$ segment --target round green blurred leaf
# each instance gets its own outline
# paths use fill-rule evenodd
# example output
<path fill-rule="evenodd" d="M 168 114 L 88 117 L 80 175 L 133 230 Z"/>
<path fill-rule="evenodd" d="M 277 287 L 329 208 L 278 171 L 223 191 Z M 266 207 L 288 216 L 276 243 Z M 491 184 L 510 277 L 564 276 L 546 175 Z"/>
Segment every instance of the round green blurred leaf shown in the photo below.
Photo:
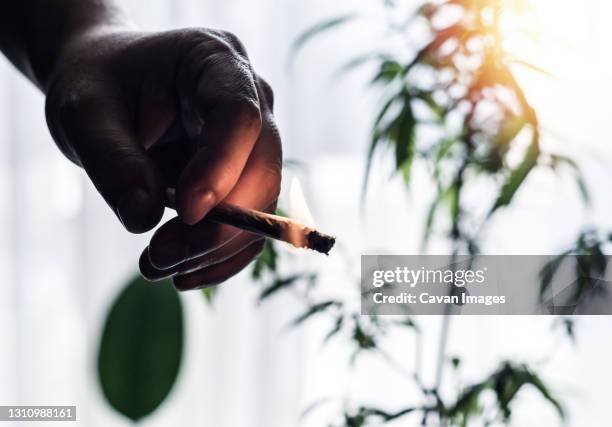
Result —
<path fill-rule="evenodd" d="M 168 395 L 177 377 L 180 365 L 183 346 L 183 317 L 181 303 L 177 293 L 169 283 L 165 282 L 153 285 L 138 276 L 129 283 L 114 302 L 106 320 L 98 357 L 98 373 L 102 389 L 107 400 L 114 409 L 134 421 L 141 419 L 154 411 Z"/>

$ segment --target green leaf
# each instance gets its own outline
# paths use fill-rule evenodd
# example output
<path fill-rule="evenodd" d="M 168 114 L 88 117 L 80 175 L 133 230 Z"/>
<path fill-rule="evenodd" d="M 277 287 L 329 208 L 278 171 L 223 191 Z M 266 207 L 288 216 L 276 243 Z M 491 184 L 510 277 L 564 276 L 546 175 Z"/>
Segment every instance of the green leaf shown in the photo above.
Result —
<path fill-rule="evenodd" d="M 371 82 L 372 84 L 381 82 L 385 84 L 388 84 L 395 79 L 403 75 L 403 68 L 401 64 L 394 60 L 390 59 L 386 59 L 381 62 L 380 69 Z"/>
<path fill-rule="evenodd" d="M 433 179 L 439 180 L 440 177 L 446 163 L 442 160 L 451 159 L 459 152 L 455 149 L 458 145 L 458 139 L 452 138 L 443 138 L 436 143 L 425 156 L 432 159 L 433 167 Z"/>
<path fill-rule="evenodd" d="M 536 134 L 535 133 L 531 143 L 528 148 L 524 158 L 520 165 L 511 172 L 503 186 L 493 207 L 489 213 L 490 215 L 499 208 L 509 204 L 517 191 L 525 180 L 528 175 L 537 163 L 537 159 L 539 155 L 539 146 Z"/>
<path fill-rule="evenodd" d="M 439 192 L 431 204 L 428 210 L 424 231 L 421 244 L 421 252 L 424 251 L 430 238 L 436 211 L 442 198 L 442 192 Z"/>
<path fill-rule="evenodd" d="M 468 421 L 471 416 L 478 413 L 480 409 L 479 399 L 481 394 L 489 387 L 489 380 L 472 385 L 468 387 L 462 392 L 457 401 L 449 410 L 448 413 L 451 418 L 459 418 L 462 422 L 462 426 L 467 426 Z"/>
<path fill-rule="evenodd" d="M 407 98 L 404 103 L 404 107 L 401 112 L 398 118 L 398 123 L 397 137 L 394 142 L 395 146 L 396 167 L 399 172 L 401 172 L 405 182 L 409 183 L 411 169 L 414 157 L 415 145 L 415 128 L 416 124 L 410 100 Z"/>
<path fill-rule="evenodd" d="M 334 74 L 337 77 L 343 76 L 346 73 L 371 61 L 376 60 L 384 61 L 392 59 L 390 56 L 384 53 L 379 53 L 375 52 L 358 56 L 349 61 L 339 68 Z"/>
<path fill-rule="evenodd" d="M 607 268 L 607 258 L 601 249 L 601 242 L 597 241 L 591 243 L 583 249 L 584 254 L 576 256 L 575 275 L 577 282 L 574 290 L 573 301 L 578 304 L 585 293 L 594 290 L 599 278 L 602 278 Z"/>
<path fill-rule="evenodd" d="M 212 286 L 204 288 L 201 291 L 204 298 L 207 303 L 212 306 L 214 298 L 217 292 L 218 288 L 217 286 Z"/>
<path fill-rule="evenodd" d="M 413 329 L 416 333 L 421 333 L 421 331 L 419 325 L 414 321 L 412 317 L 407 316 L 400 320 L 398 320 L 393 322 L 395 325 L 409 328 Z"/>
<path fill-rule="evenodd" d="M 460 184 L 457 178 L 451 185 L 448 189 L 444 199 L 448 200 L 451 221 L 453 230 L 458 230 L 459 219 L 460 211 L 460 198 L 459 194 L 460 190 Z"/>
<path fill-rule="evenodd" d="M 570 340 L 572 344 L 576 344 L 576 336 L 575 329 L 576 323 L 574 319 L 569 317 L 559 317 L 553 324 L 553 328 L 561 327 L 567 336 Z"/>
<path fill-rule="evenodd" d="M 538 124 L 538 120 L 536 112 L 529 103 L 523 90 L 508 67 L 502 66 L 493 70 L 492 69 L 496 84 L 503 85 L 513 91 L 522 109 L 522 114 L 525 118 L 526 122 L 532 125 L 534 129 L 534 139 L 538 140 L 537 132 Z"/>
<path fill-rule="evenodd" d="M 373 128 L 373 132 L 371 141 L 366 158 L 366 165 L 362 190 L 362 202 L 365 198 L 370 171 L 374 153 L 378 145 L 391 131 L 397 124 L 397 120 L 399 116 L 394 119 L 386 126 L 382 128 L 380 127 L 387 114 L 393 105 L 401 99 L 401 94 L 395 94 L 388 99 L 383 105 L 374 122 Z"/>
<path fill-rule="evenodd" d="M 583 201 L 586 205 L 590 205 L 591 203 L 591 199 L 590 192 L 586 183 L 582 175 L 580 174 L 581 175 L 576 175 L 576 183 L 577 185 Z"/>
<path fill-rule="evenodd" d="M 393 413 L 387 414 L 384 418 L 385 421 L 391 421 L 399 418 L 410 413 L 411 413 L 417 409 L 415 408 L 410 407 Z"/>
<path fill-rule="evenodd" d="M 500 130 L 493 140 L 493 145 L 496 147 L 508 147 L 509 144 L 518 134 L 525 126 L 527 122 L 524 117 L 519 115 L 520 116 L 514 116 L 505 121 Z"/>
<path fill-rule="evenodd" d="M 166 399 L 176 380 L 180 367 L 183 348 L 183 315 L 181 301 L 169 280 L 153 285 L 147 282 L 139 276 L 128 283 L 124 289 L 114 302 L 105 321 L 98 357 L 98 376 L 104 396 L 115 410 L 132 420 L 137 421 L 150 414 Z"/>
<path fill-rule="evenodd" d="M 302 421 L 310 414 L 316 409 L 325 404 L 330 403 L 333 399 L 330 397 L 324 397 L 313 402 L 306 407 L 302 412 L 299 417 L 299 420 Z"/>
<path fill-rule="evenodd" d="M 319 34 L 338 27 L 355 19 L 359 15 L 355 13 L 350 13 L 344 15 L 332 18 L 318 23 L 303 32 L 293 43 L 291 51 L 295 53 L 304 46 L 303 45 Z"/>
<path fill-rule="evenodd" d="M 342 306 L 340 302 L 334 300 L 326 301 L 312 305 L 307 311 L 295 319 L 292 323 L 293 326 L 297 326 L 309 318 L 313 315 L 324 311 L 331 307 L 337 307 Z"/>
<path fill-rule="evenodd" d="M 356 322 L 353 333 L 353 339 L 357 344 L 359 349 L 364 350 L 368 350 L 373 349 L 377 347 L 376 337 L 373 335 L 364 331 L 364 330 L 359 323 L 360 322 Z"/>
<path fill-rule="evenodd" d="M 301 279 L 315 280 L 316 274 L 307 274 L 301 273 L 282 278 L 278 278 L 269 286 L 262 291 L 259 297 L 259 302 L 267 298 L 282 289 L 290 286 Z"/>
<path fill-rule="evenodd" d="M 553 167 L 556 168 L 561 164 L 564 164 L 568 166 L 573 170 L 575 179 L 584 204 L 589 206 L 591 203 L 591 197 L 589 189 L 581 169 L 576 162 L 572 159 L 568 157 L 557 155 L 552 155 Z"/>
<path fill-rule="evenodd" d="M 438 163 L 442 160 L 446 158 L 451 152 L 451 150 L 459 140 L 455 138 L 446 138 L 441 140 L 440 140 L 436 147 L 434 163 Z"/>
<path fill-rule="evenodd" d="M 433 92 L 429 91 L 420 91 L 416 93 L 416 97 L 424 102 L 428 106 L 431 111 L 436 117 L 440 122 L 444 117 L 446 113 L 445 108 L 439 105 L 435 100 L 433 96 Z"/>
<path fill-rule="evenodd" d="M 435 31 L 433 40 L 432 40 L 416 53 L 415 57 L 405 66 L 404 73 L 409 74 L 410 70 L 420 63 L 432 65 L 435 68 L 440 68 L 439 64 L 431 63 L 430 59 L 436 56 L 440 47 L 444 45 L 449 40 L 452 38 L 459 38 L 466 39 L 469 32 L 462 24 L 457 24 Z"/>
<path fill-rule="evenodd" d="M 340 315 L 336 320 L 336 321 L 333 327 L 324 338 L 324 343 L 328 342 L 329 340 L 341 331 L 344 322 L 344 318 Z"/>
<path fill-rule="evenodd" d="M 403 98 L 402 97 L 401 94 L 395 94 L 388 99 L 383 105 L 383 106 L 376 117 L 373 126 L 374 131 L 374 135 L 382 136 L 387 132 L 385 132 L 388 128 L 384 129 L 386 130 L 381 130 L 380 125 L 385 117 L 386 117 L 387 113 L 393 104 Z M 373 152 L 373 147 L 371 145 L 370 152 Z"/>
<path fill-rule="evenodd" d="M 571 250 L 556 256 L 545 264 L 542 269 L 539 273 L 540 283 L 540 297 L 542 298 L 548 289 L 549 289 L 553 279 L 563 261 L 571 252 Z"/>
<path fill-rule="evenodd" d="M 360 413 L 353 415 L 345 412 L 344 416 L 344 420 L 343 427 L 361 427 L 365 426 L 366 420 L 367 422 L 366 416 Z"/>
<path fill-rule="evenodd" d="M 526 383 L 529 383 L 536 388 L 545 399 L 554 406 L 561 419 L 566 419 L 565 411 L 562 405 L 557 398 L 552 395 L 548 388 L 540 378 L 534 373 L 528 370 L 527 369 L 527 374 Z"/>
<path fill-rule="evenodd" d="M 542 74 L 548 77 L 555 78 L 557 77 L 554 74 L 547 70 L 539 66 L 529 62 L 516 58 L 515 58 L 510 61 L 513 63 L 519 65 Z"/>
<path fill-rule="evenodd" d="M 416 410 L 418 408 L 409 407 L 396 412 L 390 412 L 377 408 L 369 408 L 363 407 L 359 409 L 359 414 L 365 418 L 365 420 L 369 420 L 369 418 L 374 417 L 382 418 L 383 421 L 386 422 L 392 421 L 402 417 Z"/>
<path fill-rule="evenodd" d="M 461 426 L 467 426 L 469 418 L 473 415 L 480 413 L 480 397 L 485 390 L 493 390 L 497 398 L 497 404 L 504 420 L 508 421 L 511 415 L 510 405 L 522 387 L 526 385 L 531 385 L 536 388 L 545 399 L 554 406 L 561 418 L 564 419 L 565 415 L 562 405 L 550 392 L 543 382 L 529 367 L 523 364 L 518 365 L 511 362 L 503 362 L 499 368 L 485 380 L 467 387 L 460 395 L 456 403 L 449 409 L 448 414 L 451 418 L 461 422 Z"/>
<path fill-rule="evenodd" d="M 454 183 L 444 190 L 439 190 L 438 193 L 429 207 L 423 234 L 421 245 L 421 252 L 424 251 L 431 236 L 433 224 L 435 218 L 435 214 L 441 202 L 448 201 L 451 208 L 451 218 L 454 224 L 458 215 L 458 205 L 456 202 L 456 183 Z"/>
<path fill-rule="evenodd" d="M 517 365 L 510 362 L 504 362 L 500 370 L 491 377 L 494 379 L 495 385 L 494 389 L 497 395 L 499 405 L 504 415 L 505 420 L 509 418 L 511 413 L 509 405 L 523 386 L 527 385 L 531 385 L 537 389 L 544 398 L 555 407 L 561 419 L 565 419 L 565 413 L 563 408 L 559 401 L 551 394 L 548 388 L 535 372 L 534 372 L 527 366 L 523 364 Z"/>
<path fill-rule="evenodd" d="M 274 244 L 270 239 L 266 239 L 263 251 L 261 253 L 257 258 L 253 264 L 253 267 L 251 275 L 253 279 L 257 280 L 261 278 L 263 274 L 267 271 L 272 272 L 276 272 L 277 260 L 277 253 Z"/>
<path fill-rule="evenodd" d="M 452 366 L 455 370 L 459 368 L 461 364 L 461 358 L 460 358 L 456 356 L 452 357 L 450 361 Z"/>

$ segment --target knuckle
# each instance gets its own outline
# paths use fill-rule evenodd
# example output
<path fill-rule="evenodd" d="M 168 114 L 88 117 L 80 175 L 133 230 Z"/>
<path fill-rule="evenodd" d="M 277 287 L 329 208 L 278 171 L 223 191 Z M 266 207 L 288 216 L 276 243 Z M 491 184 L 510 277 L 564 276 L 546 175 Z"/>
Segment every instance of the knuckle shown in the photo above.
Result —
<path fill-rule="evenodd" d="M 87 82 L 75 79 L 68 81 L 64 80 L 55 82 L 50 89 L 47 97 L 45 101 L 45 111 L 46 119 L 50 133 L 63 154 L 76 164 L 82 164 L 71 142 L 78 138 L 78 129 L 87 112 L 95 102 L 95 96 Z"/>
<path fill-rule="evenodd" d="M 252 131 L 254 135 L 260 133 L 263 126 L 263 121 L 258 102 L 253 99 L 245 99 L 243 98 L 229 104 L 229 109 L 234 111 L 236 123 L 239 123 L 246 130 Z"/>
<path fill-rule="evenodd" d="M 114 140 L 113 135 L 108 132 L 98 132 L 91 135 L 93 141 L 98 140 L 100 144 L 100 148 L 98 154 L 97 164 L 101 167 L 107 168 L 106 167 L 111 166 L 116 169 L 120 165 L 131 165 L 128 167 L 138 170 L 135 168 L 142 166 L 143 160 L 142 156 L 134 150 L 131 146 L 122 144 L 108 143 L 109 140 Z"/>
<path fill-rule="evenodd" d="M 223 31 L 204 29 L 194 29 L 190 34 L 189 51 L 188 55 L 191 65 L 200 70 L 204 67 L 224 67 L 233 66 L 233 68 L 242 69 L 252 74 L 250 65 L 244 47 L 238 38 L 233 34 Z"/>
<path fill-rule="evenodd" d="M 281 184 L 282 176 L 281 169 L 278 163 L 275 162 L 266 164 L 262 170 L 264 186 L 266 198 L 269 201 L 276 201 L 280 195 L 281 188 Z"/>
<path fill-rule="evenodd" d="M 199 90 L 229 96 L 235 95 L 240 96 L 247 94 L 252 97 L 256 97 L 256 92 L 252 74 L 249 64 L 242 59 L 226 52 L 216 52 L 207 56 L 201 65 L 202 72 L 199 77 L 198 86 Z"/>
<path fill-rule="evenodd" d="M 184 75 L 194 78 L 206 67 L 218 61 L 222 58 L 226 58 L 231 56 L 233 52 L 231 46 L 220 38 L 211 33 L 210 30 L 202 29 L 192 29 L 182 34 L 182 44 L 184 47 L 184 59 L 181 63 L 181 70 Z"/>
<path fill-rule="evenodd" d="M 246 69 L 224 61 L 224 55 L 211 55 L 208 71 L 201 76 L 196 92 L 197 98 L 203 103 L 202 110 L 209 110 L 212 106 L 224 117 L 231 115 L 242 121 L 256 124 L 261 127 L 262 120 L 260 106 L 255 86 L 251 75 Z"/>
<path fill-rule="evenodd" d="M 237 75 L 243 68 L 241 61 L 232 54 L 231 51 L 217 50 L 203 58 L 202 66 L 204 70 L 208 70 L 208 75 L 219 80 L 225 79 L 233 82 Z"/>
<path fill-rule="evenodd" d="M 204 29 L 195 29 L 190 32 L 190 48 L 182 65 L 181 75 L 186 82 L 182 91 L 184 104 L 182 108 L 188 112 L 193 111 L 192 104 L 200 115 L 215 111 L 226 120 L 229 115 L 248 125 L 253 125 L 261 130 L 262 115 L 258 93 L 257 83 L 251 66 L 244 52 L 244 47 L 240 41 L 234 34 L 224 31 Z"/>
<path fill-rule="evenodd" d="M 258 102 L 251 97 L 239 97 L 235 102 L 235 108 L 237 112 L 237 116 L 243 121 L 254 124 L 261 129 L 262 124 L 262 120 L 260 108 Z"/>
<path fill-rule="evenodd" d="M 118 179 L 99 179 L 103 177 L 109 178 L 109 171 L 113 171 L 124 176 L 137 173 L 134 171 L 145 171 L 142 157 L 128 147 L 117 144 L 108 143 L 112 136 L 107 132 L 93 132 L 88 135 L 88 139 L 95 148 L 93 149 L 87 147 L 83 148 L 79 151 L 82 165 L 95 183 L 99 191 L 104 194 L 109 193 L 121 193 L 122 181 Z M 148 176 L 142 178 L 148 180 Z"/>
<path fill-rule="evenodd" d="M 231 37 L 225 35 L 225 32 L 203 28 L 196 28 L 189 31 L 188 36 L 189 44 L 199 53 L 208 52 L 209 54 L 216 53 L 222 53 L 233 54 L 236 49 L 233 44 Z"/>
<path fill-rule="evenodd" d="M 241 55 L 246 57 L 246 49 L 241 41 L 235 34 L 228 31 L 219 31 L 218 33 L 219 37 L 227 43 L 237 52 Z"/>
<path fill-rule="evenodd" d="M 58 94 L 56 99 L 57 117 L 61 126 L 69 126 L 73 124 L 78 120 L 89 110 L 91 105 L 95 103 L 95 96 L 89 88 L 86 82 L 75 81 L 64 88 L 62 92 Z"/>
<path fill-rule="evenodd" d="M 272 88 L 268 82 L 261 77 L 257 76 L 256 80 L 265 99 L 265 101 L 272 111 L 274 104 L 274 92 Z"/>

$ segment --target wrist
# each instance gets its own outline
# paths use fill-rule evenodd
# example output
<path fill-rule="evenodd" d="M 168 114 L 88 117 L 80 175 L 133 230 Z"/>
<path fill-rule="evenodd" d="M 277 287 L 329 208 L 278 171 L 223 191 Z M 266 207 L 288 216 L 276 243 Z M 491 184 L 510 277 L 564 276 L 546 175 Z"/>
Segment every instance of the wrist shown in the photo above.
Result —
<path fill-rule="evenodd" d="M 46 93 L 53 72 L 69 54 L 73 46 L 83 44 L 85 40 L 108 32 L 132 29 L 134 26 L 120 8 L 116 7 L 112 1 L 96 2 L 87 2 L 80 0 L 61 0 L 62 7 L 51 9 L 44 7 L 39 8 L 38 13 L 30 14 L 23 29 L 23 63 L 17 65 L 42 91 Z"/>
<path fill-rule="evenodd" d="M 57 46 L 54 50 L 56 53 L 52 59 L 48 61 L 45 67 L 41 67 L 37 76 L 40 88 L 46 95 L 49 90 L 50 86 L 56 75 L 61 73 L 70 68 L 77 68 L 91 59 L 103 53 L 107 47 L 111 46 L 111 41 L 116 39 L 123 34 L 133 33 L 136 29 L 135 25 L 130 22 L 107 21 L 98 23 L 78 30 L 66 35 Z"/>

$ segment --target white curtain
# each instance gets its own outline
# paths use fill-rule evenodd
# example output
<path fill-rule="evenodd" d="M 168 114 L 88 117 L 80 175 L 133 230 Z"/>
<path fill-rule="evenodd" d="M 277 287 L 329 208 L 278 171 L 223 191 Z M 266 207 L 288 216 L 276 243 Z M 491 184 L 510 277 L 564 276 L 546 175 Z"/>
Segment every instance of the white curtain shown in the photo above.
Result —
<path fill-rule="evenodd" d="M 0 62 L 0 405 L 77 405 L 78 425 L 90 427 L 130 425 L 107 406 L 96 382 L 95 357 L 106 310 L 124 282 L 136 272 L 138 256 L 148 237 L 127 234 L 81 172 L 58 153 L 45 127 L 42 96 L 4 60 Z M 188 26 L 216 27 L 234 31 L 245 43 L 255 67 L 276 89 L 276 114 L 284 141 L 286 157 L 307 163 L 303 178 L 314 215 L 321 228 L 334 231 L 351 254 L 379 251 L 409 253 L 417 251 L 424 209 L 418 202 L 430 196 L 426 181 L 417 175 L 416 188 L 407 198 L 400 182 L 387 180 L 387 170 L 381 170 L 374 182 L 365 222 L 360 219 L 358 201 L 368 129 L 379 97 L 365 90 L 367 70 L 336 79 L 332 75 L 344 60 L 377 44 L 380 27 L 364 25 L 351 27 L 310 46 L 298 55 L 291 73 L 286 68 L 291 44 L 300 31 L 323 18 L 358 9 L 372 16 L 381 15 L 380 2 L 363 0 L 356 2 L 248 0 L 130 0 L 125 2 L 136 22 L 149 31 Z M 187 309 L 187 348 L 181 374 L 171 396 L 154 415 L 140 423 L 147 426 L 294 426 L 301 410 L 318 398 L 342 396 L 346 392 L 362 401 L 392 406 L 416 399 L 416 391 L 378 362 L 365 358 L 359 366 L 360 377 L 349 375 L 346 352 L 342 342 L 321 349 L 320 339 L 326 325 L 317 321 L 304 330 L 287 332 L 286 326 L 302 307 L 287 294 L 256 308 L 257 287 L 244 274 L 224 285 L 214 308 L 206 308 L 198 292 L 182 295 Z M 610 354 L 608 318 L 584 319 L 579 330 L 579 351 L 553 345 L 548 319 L 522 318 L 455 320 L 452 326 L 451 352 L 466 354 L 468 379 L 478 379 L 503 356 L 537 361 L 549 347 L 560 353 L 543 373 L 571 404 L 573 425 L 602 425 L 612 376 L 606 368 Z M 521 201 L 534 209 L 501 218 L 490 238 L 492 251 L 545 253 L 556 250 L 578 230 L 583 214 L 567 196 L 571 181 L 558 183 L 543 175 Z M 525 394 L 516 425 L 556 425 L 555 415 Z M 563 119 L 560 124 L 572 137 L 588 135 L 591 142 L 608 134 L 607 121 L 593 120 L 576 105 L 565 106 L 590 125 L 587 131 Z M 352 292 L 353 283 L 346 279 L 339 256 L 329 258 L 321 285 L 331 292 Z M 612 202 L 606 189 L 610 174 L 602 167 L 591 172 L 591 183 L 600 185 L 596 219 L 609 223 Z M 424 369 L 431 372 L 439 318 L 423 319 L 427 335 Z M 408 367 L 413 361 L 414 338 L 408 335 L 392 339 L 390 348 Z M 329 419 L 328 408 L 304 420 L 304 425 L 324 426 Z M 536 101 L 547 108 L 553 104 L 544 87 Z M 295 261 L 302 266 L 321 261 L 306 256 Z"/>

